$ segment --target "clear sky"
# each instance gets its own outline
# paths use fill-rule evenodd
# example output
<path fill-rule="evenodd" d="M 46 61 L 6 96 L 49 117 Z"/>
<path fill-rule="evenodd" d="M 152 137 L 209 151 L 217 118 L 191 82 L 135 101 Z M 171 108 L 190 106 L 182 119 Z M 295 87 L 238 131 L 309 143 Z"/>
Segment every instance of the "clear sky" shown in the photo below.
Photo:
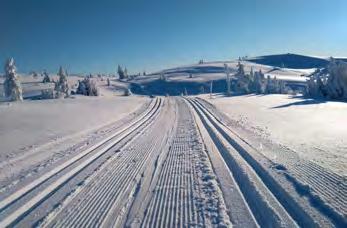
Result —
<path fill-rule="evenodd" d="M 60 65 L 67 68 L 69 72 L 83 73 L 108 72 L 115 72 L 117 64 L 126 65 L 131 73 L 144 70 L 151 71 L 178 65 L 198 62 L 199 59 L 210 60 L 225 60 L 246 55 L 250 56 L 280 53 L 295 53 L 330 56 L 347 56 L 347 0 L 155 0 L 54 0 L 0 0 L 0 60 L 3 64 L 8 57 L 14 57 L 20 72 L 45 69 L 55 73 Z"/>

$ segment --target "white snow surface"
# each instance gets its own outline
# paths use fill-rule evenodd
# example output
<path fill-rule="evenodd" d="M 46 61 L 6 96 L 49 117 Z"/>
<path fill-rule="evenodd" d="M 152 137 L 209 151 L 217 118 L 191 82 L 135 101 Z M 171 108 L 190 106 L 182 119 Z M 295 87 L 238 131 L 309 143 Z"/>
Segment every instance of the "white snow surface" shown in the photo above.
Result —
<path fill-rule="evenodd" d="M 76 134 L 86 133 L 121 119 L 138 108 L 148 100 L 144 97 L 135 96 L 131 97 L 115 96 L 117 97 L 91 97 L 75 96 L 74 98 L 60 99 L 27 101 L 11 103 L 0 103 L 0 118 L 1 158 L 11 157 L 18 153 L 24 153 L 40 145 L 55 141 Z"/>
<path fill-rule="evenodd" d="M 249 129 L 274 142 L 279 143 L 293 150 L 306 159 L 313 161 L 341 175 L 347 176 L 347 157 L 346 153 L 347 149 L 347 124 L 346 120 L 347 112 L 347 103 L 339 102 L 305 99 L 288 95 L 248 95 L 229 97 L 224 97 L 216 94 L 211 100 L 206 94 L 203 97 L 245 128 Z"/>
<path fill-rule="evenodd" d="M 136 95 L 128 97 L 122 96 L 130 83 L 112 80 L 109 87 L 105 79 L 94 78 L 102 94 L 96 98 L 74 95 L 66 99 L 38 100 L 26 100 L 22 102 L 0 103 L 0 137 L 1 141 L 0 166 L 0 226 L 95 226 L 106 227 L 140 226 L 157 227 L 194 226 L 219 227 L 275 227 L 318 226 L 329 227 L 334 225 L 344 227 L 346 221 L 346 161 L 347 103 L 306 99 L 299 96 L 279 95 L 250 95 L 225 97 L 215 93 L 211 99 L 208 94 L 199 96 L 216 106 L 218 110 L 204 101 L 190 97 L 159 97 L 152 99 Z M 266 74 L 287 80 L 303 81 L 312 70 L 296 70 L 270 67 L 244 61 L 246 71 L 261 69 Z M 195 74 L 192 79 L 181 73 L 173 73 L 168 80 L 205 82 L 226 77 L 223 73 L 207 74 Z M 22 77 L 29 98 L 46 85 L 39 83 L 43 78 Z M 73 87 L 81 77 L 69 76 L 69 85 Z M 226 62 L 210 62 L 201 65 L 222 66 Z M 145 82 L 156 77 L 139 77 L 134 81 Z M 230 67 L 235 68 L 238 62 L 227 62 Z M 226 114 L 229 119 L 222 115 L 219 110 Z"/>

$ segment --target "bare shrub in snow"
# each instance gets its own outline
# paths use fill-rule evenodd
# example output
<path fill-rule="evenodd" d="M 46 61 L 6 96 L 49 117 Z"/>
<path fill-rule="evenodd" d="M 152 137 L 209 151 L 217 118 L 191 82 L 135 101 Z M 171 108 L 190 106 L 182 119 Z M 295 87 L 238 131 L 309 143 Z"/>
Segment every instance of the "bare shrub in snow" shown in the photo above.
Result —
<path fill-rule="evenodd" d="M 78 87 L 76 93 L 79 94 L 87 96 L 97 96 L 99 95 L 99 91 L 94 81 L 89 78 L 88 76 L 81 81 L 78 82 Z"/>
<path fill-rule="evenodd" d="M 18 76 L 16 72 L 16 68 L 14 62 L 14 60 L 15 59 L 11 58 L 6 62 L 5 67 L 5 80 L 3 86 L 4 84 L 4 94 L 7 99 L 11 101 L 19 101 L 23 100 L 22 93 L 22 89 L 21 84 L 18 78 Z"/>

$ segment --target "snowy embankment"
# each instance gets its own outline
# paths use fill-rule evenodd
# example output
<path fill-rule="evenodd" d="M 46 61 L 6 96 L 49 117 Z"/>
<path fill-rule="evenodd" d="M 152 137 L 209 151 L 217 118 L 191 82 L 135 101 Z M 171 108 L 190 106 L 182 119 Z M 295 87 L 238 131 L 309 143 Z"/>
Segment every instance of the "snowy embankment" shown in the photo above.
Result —
<path fill-rule="evenodd" d="M 0 103 L 0 116 L 1 120 L 0 125 L 1 151 L 1 163 L 28 154 L 36 153 L 37 151 L 46 150 L 45 155 L 34 159 L 44 159 L 44 157 L 57 152 L 63 148 L 66 148 L 81 140 L 88 134 L 104 126 L 108 125 L 126 117 L 147 102 L 147 98 L 135 96 L 133 97 L 90 97 L 76 96 L 75 98 L 46 100 L 26 101 L 18 103 Z M 29 156 L 26 164 L 30 164 L 29 160 L 33 156 Z"/>
<path fill-rule="evenodd" d="M 213 104 L 239 125 L 273 142 L 278 143 L 294 151 L 302 157 L 316 163 L 341 175 L 347 176 L 346 162 L 347 164 L 347 158 L 345 153 L 347 149 L 346 145 L 347 125 L 346 121 L 347 111 L 347 103 L 306 99 L 284 95 L 268 95 L 264 96 L 254 95 L 249 95 L 230 97 L 223 97 L 217 95 L 210 99 L 205 94 L 204 98 Z"/>

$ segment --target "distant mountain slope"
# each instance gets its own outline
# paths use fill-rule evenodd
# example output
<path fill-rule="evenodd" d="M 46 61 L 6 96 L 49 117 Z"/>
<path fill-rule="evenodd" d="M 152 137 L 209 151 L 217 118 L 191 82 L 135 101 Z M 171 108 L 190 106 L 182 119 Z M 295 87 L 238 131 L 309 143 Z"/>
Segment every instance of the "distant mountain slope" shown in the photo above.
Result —
<path fill-rule="evenodd" d="M 184 67 L 179 67 L 165 70 L 161 71 L 166 74 L 175 73 L 188 73 L 186 74 L 193 73 L 191 74 L 198 73 L 224 73 L 225 71 L 224 66 L 220 66 L 202 65 L 194 65 L 190 66 Z"/>
<path fill-rule="evenodd" d="M 287 53 L 289 54 L 268 55 L 266 56 L 262 56 L 246 59 L 249 61 L 254 62 L 260 64 L 268 65 L 276 67 L 283 67 L 295 69 L 321 68 L 326 66 L 327 65 L 329 61 L 328 59 L 310 56 L 299 55 L 297 54 L 293 54 Z"/>

